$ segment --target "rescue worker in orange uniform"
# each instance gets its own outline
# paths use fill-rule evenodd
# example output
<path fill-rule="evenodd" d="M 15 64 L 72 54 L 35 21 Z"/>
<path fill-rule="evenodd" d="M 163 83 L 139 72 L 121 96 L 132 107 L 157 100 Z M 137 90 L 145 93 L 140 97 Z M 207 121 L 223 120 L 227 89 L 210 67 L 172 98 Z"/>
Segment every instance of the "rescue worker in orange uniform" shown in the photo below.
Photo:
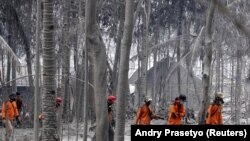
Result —
<path fill-rule="evenodd" d="M 56 97 L 56 110 L 57 114 L 58 112 L 60 104 L 61 106 L 62 100 L 60 97 Z M 38 118 L 39 118 L 40 121 L 44 119 L 44 115 L 45 114 L 41 113 Z"/>
<path fill-rule="evenodd" d="M 208 108 L 206 120 L 206 124 L 213 125 L 221 125 L 223 124 L 222 115 L 222 104 L 224 104 L 223 97 L 223 93 L 219 92 L 216 92 L 215 94 L 215 98 L 212 104 L 210 104 Z"/>
<path fill-rule="evenodd" d="M 16 97 L 17 95 L 16 102 L 17 108 L 21 119 L 22 115 L 23 117 L 24 107 L 24 106 L 21 94 L 22 93 L 16 92 Z M 23 126 L 21 125 L 21 121 L 18 120 L 17 123 L 17 127 L 21 128 L 19 127 Z"/>
<path fill-rule="evenodd" d="M 147 97 L 144 102 L 146 103 L 142 106 L 138 108 L 134 124 L 137 125 L 150 125 L 152 119 L 163 119 L 163 118 L 153 113 L 150 107 L 150 106 L 152 99 L 153 98 Z"/>
<path fill-rule="evenodd" d="M 61 97 L 56 97 L 56 105 L 55 106 L 57 115 L 58 117 L 59 108 L 62 102 L 62 101 Z M 43 113 L 42 113 L 37 117 L 39 118 L 40 126 L 42 126 L 42 120 L 44 120 L 44 118 L 45 118 Z M 43 140 L 42 139 L 42 134 L 40 134 L 39 137 L 39 141 Z M 60 139 L 58 135 L 56 137 L 56 141 L 59 141 Z"/>
<path fill-rule="evenodd" d="M 111 95 L 109 96 L 108 97 L 108 101 L 107 99 L 108 107 L 108 116 L 109 122 L 114 128 L 115 125 L 113 116 L 112 107 L 112 106 L 116 100 L 116 96 Z"/>
<path fill-rule="evenodd" d="M 109 120 L 108 132 L 109 140 L 107 141 L 114 141 L 114 135 L 115 121 L 113 116 L 113 112 L 112 107 L 116 100 L 116 96 L 110 95 L 107 97 L 108 114 L 108 122 Z M 95 133 L 91 140 L 92 141 L 96 141 L 96 135 Z"/>
<path fill-rule="evenodd" d="M 20 120 L 19 113 L 17 107 L 15 99 L 16 100 L 15 94 L 11 94 L 10 96 L 9 94 L 9 100 L 3 103 L 2 108 L 2 121 L 6 128 L 5 141 L 9 141 L 12 134 L 14 128 L 13 123 L 15 119 L 18 121 Z"/>
<path fill-rule="evenodd" d="M 168 117 L 167 124 L 170 125 L 181 125 L 182 123 L 182 119 L 184 118 L 186 113 L 184 105 L 183 105 L 186 100 L 186 96 L 185 95 L 181 95 L 178 97 L 176 97 L 174 103 L 170 105 L 168 113 Z"/>

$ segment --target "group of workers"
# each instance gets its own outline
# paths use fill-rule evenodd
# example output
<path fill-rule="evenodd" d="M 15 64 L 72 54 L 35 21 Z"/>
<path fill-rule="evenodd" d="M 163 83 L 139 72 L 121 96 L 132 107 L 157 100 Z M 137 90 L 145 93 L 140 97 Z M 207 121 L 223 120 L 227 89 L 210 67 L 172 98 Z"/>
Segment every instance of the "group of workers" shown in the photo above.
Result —
<path fill-rule="evenodd" d="M 5 138 L 5 140 L 3 141 L 9 141 L 12 135 L 14 130 L 14 125 L 15 127 L 19 127 L 21 126 L 22 116 L 24 105 L 23 103 L 21 94 L 18 92 L 17 92 L 9 95 L 9 100 L 3 102 L 2 107 L 2 122 L 6 129 Z M 62 100 L 60 97 L 56 97 L 56 101 L 55 106 L 57 112 L 62 102 Z M 42 113 L 38 116 L 40 123 L 44 118 L 44 114 Z M 16 120 L 16 125 L 15 123 Z"/>
<path fill-rule="evenodd" d="M 6 128 L 5 141 L 9 141 L 11 135 L 13 131 L 13 123 L 16 119 L 19 124 L 21 120 L 20 116 L 20 112 L 22 111 L 23 104 L 20 95 L 20 93 L 16 92 L 18 93 L 9 95 L 9 100 L 5 102 L 3 102 L 2 111 L 2 121 Z M 186 100 L 186 96 L 184 95 L 179 95 L 179 96 L 175 98 L 174 102 L 169 106 L 167 118 L 167 125 L 181 125 L 184 117 L 185 117 L 186 113 L 184 103 Z M 224 103 L 223 98 L 223 93 L 219 92 L 215 92 L 215 97 L 213 103 L 209 105 L 207 112 L 207 116 L 205 122 L 206 124 L 215 125 L 221 125 L 223 124 L 222 115 L 222 104 Z M 153 98 L 147 97 L 144 102 L 144 103 L 145 104 L 138 108 L 135 119 L 134 124 L 137 125 L 150 125 L 152 119 L 164 119 L 164 118 L 156 114 L 152 111 L 150 106 Z M 115 103 L 116 97 L 111 95 L 107 98 L 108 111 L 109 127 L 109 133 L 110 137 L 108 138 L 113 138 L 114 132 L 113 127 L 114 129 L 114 120 L 112 110 L 112 105 Z M 56 97 L 56 112 L 62 102 L 62 100 L 60 97 Z M 41 122 L 44 118 L 44 115 L 41 113 L 38 118 Z"/>
<path fill-rule="evenodd" d="M 184 103 L 186 100 L 186 96 L 184 95 L 179 95 L 179 97 L 176 97 L 173 103 L 169 106 L 167 118 L 167 125 L 182 125 L 183 119 L 185 117 L 186 113 Z M 216 91 L 215 96 L 213 103 L 210 104 L 207 110 L 207 115 L 205 120 L 205 124 L 210 125 L 221 125 L 223 124 L 222 115 L 222 104 L 224 103 L 223 98 L 223 93 L 219 92 L 217 92 Z M 165 119 L 152 112 L 150 105 L 153 100 L 149 97 L 147 97 L 144 102 L 145 102 L 144 105 L 138 108 L 136 116 L 134 123 L 136 125 L 150 125 L 152 119 Z"/>

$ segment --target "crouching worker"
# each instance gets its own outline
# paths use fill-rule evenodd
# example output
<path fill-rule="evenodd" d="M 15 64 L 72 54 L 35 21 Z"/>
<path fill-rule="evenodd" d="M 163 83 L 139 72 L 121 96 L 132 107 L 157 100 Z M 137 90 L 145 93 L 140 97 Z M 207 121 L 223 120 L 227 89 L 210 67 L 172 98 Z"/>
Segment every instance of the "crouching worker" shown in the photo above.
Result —
<path fill-rule="evenodd" d="M 59 108 L 62 102 L 62 99 L 60 97 L 56 97 L 56 102 L 55 100 L 56 104 L 55 102 L 56 113 L 58 117 L 59 109 Z M 42 124 L 42 120 L 44 120 L 44 118 L 45 118 L 43 113 L 42 113 L 37 117 L 39 118 L 40 126 L 41 128 Z M 39 140 L 41 141 L 42 139 L 42 134 L 39 135 Z M 61 140 L 59 138 L 59 136 L 58 136 L 56 141 L 57 141 Z"/>
<path fill-rule="evenodd" d="M 181 125 L 182 123 L 182 121 L 185 116 L 186 112 L 185 113 L 185 108 L 183 104 L 186 100 L 186 96 L 185 95 L 181 95 L 178 97 L 176 97 L 174 103 L 170 105 L 168 113 L 168 119 L 167 124 L 170 125 Z"/>
<path fill-rule="evenodd" d="M 215 98 L 212 104 L 210 104 L 208 108 L 206 120 L 206 124 L 211 125 L 221 125 L 223 124 L 222 115 L 222 104 L 224 104 L 223 98 L 223 94 L 224 93 L 218 92 L 216 93 L 215 94 Z"/>
<path fill-rule="evenodd" d="M 11 94 L 10 96 L 9 94 L 9 100 L 5 102 L 3 102 L 2 109 L 2 121 L 6 128 L 5 141 L 9 141 L 12 134 L 13 134 L 14 128 L 13 123 L 14 125 L 14 120 L 20 121 L 19 113 L 17 107 L 15 99 L 16 100 L 15 94 Z"/>
<path fill-rule="evenodd" d="M 138 108 L 134 124 L 137 125 L 150 125 L 152 119 L 163 119 L 163 118 L 153 113 L 150 107 L 151 101 L 152 103 L 152 98 L 148 97 L 144 100 L 144 105 Z"/>
<path fill-rule="evenodd" d="M 56 97 L 56 103 L 55 107 L 56 109 L 56 113 L 58 113 L 60 105 L 61 105 L 62 101 L 63 100 L 59 97 Z M 44 115 L 45 114 L 41 113 L 38 118 L 39 118 L 39 120 L 41 123 L 44 118 Z"/>

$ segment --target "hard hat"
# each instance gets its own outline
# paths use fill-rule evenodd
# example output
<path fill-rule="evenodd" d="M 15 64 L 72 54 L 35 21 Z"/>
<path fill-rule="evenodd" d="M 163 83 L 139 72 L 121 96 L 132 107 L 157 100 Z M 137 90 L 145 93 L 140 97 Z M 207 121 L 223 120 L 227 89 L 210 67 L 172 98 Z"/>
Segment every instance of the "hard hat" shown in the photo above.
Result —
<path fill-rule="evenodd" d="M 62 99 L 60 97 L 56 97 L 56 102 L 57 104 L 61 104 L 62 103 Z"/>
<path fill-rule="evenodd" d="M 149 96 L 148 95 L 145 99 L 145 102 L 151 102 L 152 100 L 153 99 Z"/>
<path fill-rule="evenodd" d="M 116 97 L 117 96 L 109 95 L 107 99 L 108 99 L 108 102 L 113 103 L 115 102 L 116 98 Z"/>
<path fill-rule="evenodd" d="M 9 99 L 11 100 L 15 100 L 16 96 L 13 92 L 12 94 L 9 95 Z"/>
<path fill-rule="evenodd" d="M 216 92 L 215 94 L 215 98 L 217 98 L 218 97 L 223 99 L 223 93 L 221 92 Z"/>

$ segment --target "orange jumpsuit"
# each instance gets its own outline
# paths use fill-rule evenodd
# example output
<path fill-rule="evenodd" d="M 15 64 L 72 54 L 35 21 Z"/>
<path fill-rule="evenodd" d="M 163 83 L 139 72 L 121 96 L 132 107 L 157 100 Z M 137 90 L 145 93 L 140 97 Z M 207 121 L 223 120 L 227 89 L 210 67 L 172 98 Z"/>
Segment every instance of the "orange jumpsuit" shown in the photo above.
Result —
<path fill-rule="evenodd" d="M 220 125 L 223 124 L 222 119 L 222 107 L 221 105 L 213 104 L 214 105 L 209 105 L 207 113 L 208 114 L 206 120 L 206 124 L 216 125 Z"/>
<path fill-rule="evenodd" d="M 6 125 L 6 129 L 5 140 L 8 141 L 10 139 L 13 132 L 13 122 L 16 116 L 17 118 L 19 115 L 19 114 L 16 103 L 15 101 L 7 101 L 9 102 L 4 102 L 2 108 L 2 119 L 5 120 L 6 120 L 5 127 Z"/>
<path fill-rule="evenodd" d="M 14 101 L 10 102 L 12 101 L 8 101 L 8 102 L 3 103 L 2 108 L 2 119 L 6 119 L 6 115 L 7 117 L 10 121 L 13 121 L 15 117 L 18 117 L 19 115 L 19 113 L 17 109 L 16 102 Z"/>
<path fill-rule="evenodd" d="M 152 113 L 152 111 L 148 106 L 144 104 L 144 105 L 137 110 L 137 116 L 136 114 L 135 124 L 142 125 L 150 125 L 151 119 L 152 118 L 158 119 L 158 116 Z"/>
<path fill-rule="evenodd" d="M 175 104 L 171 104 L 169 108 L 168 117 L 168 119 L 167 124 L 170 125 L 180 125 L 182 124 L 182 120 L 185 115 L 185 109 L 183 105 L 181 104 L 173 103 Z"/>

